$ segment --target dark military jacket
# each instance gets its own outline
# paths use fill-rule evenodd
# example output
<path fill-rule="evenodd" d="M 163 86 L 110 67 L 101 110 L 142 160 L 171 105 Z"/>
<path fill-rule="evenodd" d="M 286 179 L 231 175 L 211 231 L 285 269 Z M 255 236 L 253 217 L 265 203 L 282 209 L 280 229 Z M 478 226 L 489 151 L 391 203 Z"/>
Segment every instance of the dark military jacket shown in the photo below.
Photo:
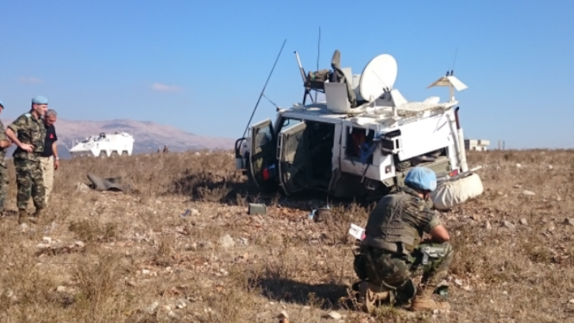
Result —
<path fill-rule="evenodd" d="M 410 253 L 417 247 L 422 238 L 423 232 L 429 233 L 438 225 L 442 223 L 440 219 L 424 200 L 417 195 L 415 191 L 405 186 L 401 191 L 386 196 L 381 199 L 375 208 L 370 214 L 365 230 L 366 237 L 362 242 L 362 246 L 369 246 L 395 252 Z"/>
<path fill-rule="evenodd" d="M 40 154 L 43 152 L 46 133 L 46 130 L 42 119 L 34 117 L 35 116 L 30 112 L 21 115 L 7 127 L 11 129 L 15 132 L 20 142 L 27 144 L 31 144 L 34 146 L 31 153 L 26 152 L 19 147 L 14 151 L 13 156 L 16 159 L 23 159 L 35 161 L 39 161 Z"/>
<path fill-rule="evenodd" d="M 0 148 L 0 166 L 6 168 L 7 166 L 5 159 L 8 147 L 4 148 Z M 0 120 L 0 141 L 4 140 L 8 140 L 7 135 L 6 137 L 4 125 Z"/>

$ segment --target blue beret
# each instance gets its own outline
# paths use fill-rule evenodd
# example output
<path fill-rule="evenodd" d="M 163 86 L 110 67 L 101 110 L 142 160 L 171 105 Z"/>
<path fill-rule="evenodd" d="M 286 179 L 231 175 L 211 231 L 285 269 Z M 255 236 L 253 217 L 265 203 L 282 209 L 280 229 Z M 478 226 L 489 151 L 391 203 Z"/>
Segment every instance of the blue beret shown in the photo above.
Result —
<path fill-rule="evenodd" d="M 39 96 L 41 95 L 37 96 L 32 99 L 32 103 L 37 104 L 48 104 L 48 99 L 43 96 Z"/>
<path fill-rule="evenodd" d="M 1 105 L 3 109 L 4 107 L 4 105 L 1 99 L 0 101 L 0 107 Z"/>
<path fill-rule="evenodd" d="M 404 181 L 406 185 L 416 189 L 432 191 L 436 190 L 437 184 L 437 180 L 435 172 L 429 168 L 417 166 L 411 169 L 407 175 Z"/>

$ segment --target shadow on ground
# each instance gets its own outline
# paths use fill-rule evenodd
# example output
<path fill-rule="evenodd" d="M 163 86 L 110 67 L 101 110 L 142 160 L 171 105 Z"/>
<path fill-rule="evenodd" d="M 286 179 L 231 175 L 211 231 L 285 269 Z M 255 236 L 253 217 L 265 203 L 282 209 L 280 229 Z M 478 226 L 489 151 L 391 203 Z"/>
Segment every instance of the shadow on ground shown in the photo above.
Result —
<path fill-rule="evenodd" d="M 288 303 L 293 303 L 310 306 L 315 306 L 325 310 L 349 309 L 352 308 L 352 302 L 348 299 L 347 286 L 332 283 L 322 284 L 311 284 L 284 278 L 260 278 L 251 281 L 251 285 L 260 289 L 263 296 L 271 300 L 277 302 L 282 301 Z"/>
<path fill-rule="evenodd" d="M 247 180 L 247 177 L 239 173 L 227 173 L 226 176 L 209 172 L 201 172 L 197 173 L 187 172 L 172 182 L 169 189 L 164 193 L 169 194 L 181 194 L 188 195 L 193 200 L 212 202 L 217 202 L 230 205 L 235 205 L 245 203 L 263 203 L 269 205 L 275 204 L 294 209 L 299 209 L 307 212 L 315 208 L 323 207 L 327 205 L 332 206 L 343 206 L 355 203 L 362 206 L 367 207 L 373 202 L 368 200 L 345 198 L 333 198 L 323 192 L 308 190 L 286 197 L 279 186 L 269 190 L 261 190 L 252 183 Z"/>

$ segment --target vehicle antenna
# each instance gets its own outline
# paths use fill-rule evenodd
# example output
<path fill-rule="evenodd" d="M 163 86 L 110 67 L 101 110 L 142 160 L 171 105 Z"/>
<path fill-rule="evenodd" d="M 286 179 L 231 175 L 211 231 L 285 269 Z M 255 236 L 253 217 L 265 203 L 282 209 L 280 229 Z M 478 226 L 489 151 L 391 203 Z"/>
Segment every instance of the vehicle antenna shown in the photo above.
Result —
<path fill-rule="evenodd" d="M 317 62 L 317 67 L 316 71 L 319 71 L 319 64 L 320 50 L 321 32 L 321 28 L 319 25 L 318 47 Z M 318 94 L 316 90 L 315 93 L 315 100 L 313 101 L 317 102 L 317 96 Z"/>
<path fill-rule="evenodd" d="M 457 54 L 458 50 L 458 46 L 455 51 L 455 53 L 453 61 L 451 68 L 450 75 L 453 75 L 455 63 L 456 63 Z"/>
<path fill-rule="evenodd" d="M 263 95 L 268 101 L 278 109 L 280 109 L 280 107 L 276 104 L 269 98 L 265 95 Z"/>
<path fill-rule="evenodd" d="M 264 86 L 259 97 L 251 115 L 244 132 L 243 136 L 244 138 L 247 133 L 247 131 L 257 108 L 261 99 L 264 94 L 265 89 L 273 72 L 277 62 L 280 56 L 286 41 L 286 39 L 285 39 L 282 45 L 278 55 L 269 74 Z"/>

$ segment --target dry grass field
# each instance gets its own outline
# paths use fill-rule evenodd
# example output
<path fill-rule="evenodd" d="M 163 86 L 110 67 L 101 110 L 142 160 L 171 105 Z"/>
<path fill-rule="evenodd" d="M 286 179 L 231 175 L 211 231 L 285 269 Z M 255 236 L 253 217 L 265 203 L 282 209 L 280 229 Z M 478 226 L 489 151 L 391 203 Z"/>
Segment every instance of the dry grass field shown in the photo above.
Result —
<path fill-rule="evenodd" d="M 533 150 L 468 153 L 471 167 L 479 165 L 485 191 L 480 197 L 441 215 L 450 231 L 456 254 L 449 277 L 450 313 L 415 314 L 399 309 L 381 308 L 371 317 L 354 309 L 347 295 L 347 289 L 355 280 L 352 264 L 353 240 L 347 233 L 350 222 L 364 226 L 372 205 L 332 201 L 332 217 L 320 222 L 309 220 L 307 215 L 313 206 L 321 206 L 326 200 L 317 196 L 286 199 L 280 196 L 264 197 L 247 191 L 244 177 L 234 170 L 234 158 L 225 153 L 211 154 L 175 153 L 163 155 L 137 155 L 126 158 L 64 160 L 56 174 L 54 191 L 46 218 L 38 225 L 17 226 L 14 169 L 9 160 L 10 188 L 6 216 L 0 220 L 0 322 L 279 322 L 278 315 L 285 311 L 290 322 L 555 322 L 574 321 L 574 151 L 553 151 Z M 88 183 L 87 173 L 104 177 L 121 176 L 135 189 L 129 192 L 99 192 L 77 184 Z M 247 215 L 247 204 L 254 201 L 265 202 L 268 206 L 266 215 Z M 327 316 L 332 310 L 341 315 L 340 320 Z"/>

